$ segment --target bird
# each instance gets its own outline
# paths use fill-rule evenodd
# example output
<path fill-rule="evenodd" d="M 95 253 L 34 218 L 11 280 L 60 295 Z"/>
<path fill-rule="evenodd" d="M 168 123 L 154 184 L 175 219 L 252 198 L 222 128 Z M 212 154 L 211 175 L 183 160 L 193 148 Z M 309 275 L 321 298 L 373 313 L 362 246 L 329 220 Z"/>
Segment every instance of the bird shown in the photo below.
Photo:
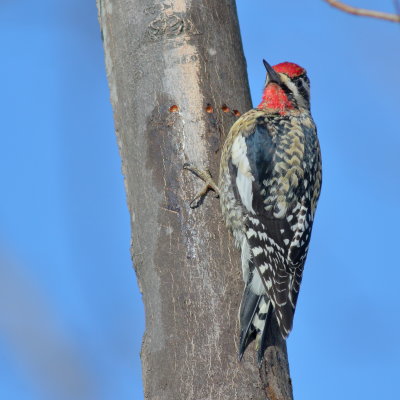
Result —
<path fill-rule="evenodd" d="M 213 180 L 210 173 L 188 163 L 183 165 L 205 181 L 205 185 L 192 202 L 192 206 L 210 189 L 214 190 L 220 198 L 221 211 L 227 226 L 233 235 L 235 244 L 241 251 L 241 263 L 244 287 L 239 313 L 240 335 L 238 355 L 241 360 L 247 347 L 255 339 L 258 363 L 262 362 L 267 345 L 267 333 L 269 324 L 275 319 L 283 339 L 287 338 L 292 328 L 294 315 L 310 240 L 313 223 L 322 183 L 322 171 L 321 154 L 317 131 L 310 109 L 310 82 L 305 69 L 292 62 L 285 62 L 272 66 L 263 59 L 266 70 L 266 77 L 261 101 L 258 106 L 243 114 L 232 126 L 224 143 L 221 156 L 218 186 Z"/>

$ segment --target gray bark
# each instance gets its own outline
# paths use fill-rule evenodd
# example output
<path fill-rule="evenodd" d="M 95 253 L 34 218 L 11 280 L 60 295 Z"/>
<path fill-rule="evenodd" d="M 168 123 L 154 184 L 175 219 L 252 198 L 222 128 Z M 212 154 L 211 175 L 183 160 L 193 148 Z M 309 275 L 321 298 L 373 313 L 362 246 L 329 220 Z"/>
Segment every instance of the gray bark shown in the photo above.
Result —
<path fill-rule="evenodd" d="M 232 110 L 246 111 L 252 107 L 234 0 L 177 0 L 173 1 L 125 0 L 98 0 L 99 17 L 104 43 L 106 66 L 131 220 L 133 260 L 145 306 L 146 318 L 146 331 L 141 352 L 145 398 L 153 400 L 251 399 L 292 400 L 285 342 L 280 339 L 275 326 L 271 332 L 271 346 L 266 353 L 266 361 L 259 371 L 251 345 L 241 363 L 237 361 L 238 323 L 237 315 L 243 287 L 239 254 L 225 228 L 217 199 L 209 195 L 199 208 L 192 210 L 188 205 L 202 182 L 181 167 L 189 161 L 198 166 L 208 168 L 216 177 L 223 141 L 236 118 Z"/>

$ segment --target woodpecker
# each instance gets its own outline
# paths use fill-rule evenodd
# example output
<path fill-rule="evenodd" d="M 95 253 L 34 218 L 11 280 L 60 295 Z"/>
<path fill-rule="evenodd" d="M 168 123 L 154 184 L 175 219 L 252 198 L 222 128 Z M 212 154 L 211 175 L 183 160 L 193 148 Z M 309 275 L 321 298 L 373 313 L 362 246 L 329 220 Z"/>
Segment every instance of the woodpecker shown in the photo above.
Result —
<path fill-rule="evenodd" d="M 239 313 L 240 329 L 239 359 L 241 359 L 248 345 L 255 339 L 259 363 L 263 358 L 267 343 L 267 328 L 272 318 L 276 318 L 282 338 L 286 339 L 292 327 L 294 314 L 310 240 L 311 232 L 322 181 L 321 156 L 316 127 L 310 112 L 310 83 L 305 70 L 297 64 L 284 62 L 272 67 L 264 60 L 267 73 L 261 102 L 258 106 L 242 115 L 231 128 L 223 147 L 220 165 L 219 186 L 212 181 L 211 175 L 189 165 L 185 168 L 192 170 L 207 183 L 195 199 L 211 188 L 219 194 L 222 212 L 227 226 L 232 232 L 236 244 L 241 250 L 241 264 L 245 285 Z"/>

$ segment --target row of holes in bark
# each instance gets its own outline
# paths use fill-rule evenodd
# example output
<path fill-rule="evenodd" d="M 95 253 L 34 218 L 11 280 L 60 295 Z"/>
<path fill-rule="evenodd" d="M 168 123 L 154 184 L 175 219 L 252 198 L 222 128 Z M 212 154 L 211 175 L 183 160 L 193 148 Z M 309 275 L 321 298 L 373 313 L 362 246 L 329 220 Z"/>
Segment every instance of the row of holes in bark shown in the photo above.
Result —
<path fill-rule="evenodd" d="M 221 110 L 226 113 L 232 112 L 231 111 L 231 109 L 225 104 L 221 106 Z M 205 112 L 209 113 L 213 113 L 214 112 L 214 108 L 210 105 L 207 105 L 207 107 L 205 107 Z M 179 111 L 179 107 L 176 105 L 172 105 L 169 109 L 170 112 L 177 112 Z M 232 110 L 233 116 L 234 114 L 238 118 L 241 114 L 238 110 L 234 109 L 236 110 Z"/>

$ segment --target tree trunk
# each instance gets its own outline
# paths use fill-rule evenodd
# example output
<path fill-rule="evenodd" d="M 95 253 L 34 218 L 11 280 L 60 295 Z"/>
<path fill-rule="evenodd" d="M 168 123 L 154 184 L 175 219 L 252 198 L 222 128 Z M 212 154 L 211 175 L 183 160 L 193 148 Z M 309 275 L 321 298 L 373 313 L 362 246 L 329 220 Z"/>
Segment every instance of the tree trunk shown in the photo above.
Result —
<path fill-rule="evenodd" d="M 99 17 L 104 43 L 106 66 L 132 226 L 132 255 L 146 310 L 146 331 L 141 352 L 145 398 L 153 400 L 258 399 L 283 400 L 292 399 L 285 342 L 281 340 L 275 326 L 271 332 L 271 345 L 266 353 L 266 361 L 259 372 L 253 346 L 248 349 L 242 362 L 236 359 L 239 329 L 237 316 L 243 287 L 239 251 L 235 249 L 222 219 L 218 200 L 209 194 L 199 208 L 192 210 L 188 204 L 203 183 L 181 167 L 187 161 L 210 170 L 217 177 L 222 144 L 236 117 L 233 110 L 244 112 L 251 108 L 251 104 L 246 69 L 234 0 L 177 0 L 173 1 L 125 0 L 98 0 Z"/>

